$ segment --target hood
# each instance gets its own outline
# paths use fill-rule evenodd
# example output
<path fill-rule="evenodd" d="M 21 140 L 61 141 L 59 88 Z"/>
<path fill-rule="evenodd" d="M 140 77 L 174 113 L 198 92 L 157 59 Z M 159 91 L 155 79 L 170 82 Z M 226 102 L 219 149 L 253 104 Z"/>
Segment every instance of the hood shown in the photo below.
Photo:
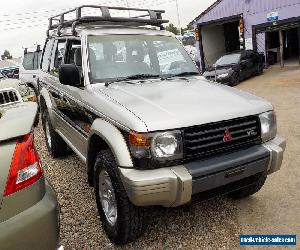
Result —
<path fill-rule="evenodd" d="M 108 87 L 98 87 L 98 91 L 103 93 L 111 98 L 141 119 L 146 125 L 149 131 L 155 131 L 180 128 L 220 121 L 257 114 L 272 110 L 272 105 L 263 99 L 238 90 L 237 89 L 206 81 L 203 77 L 194 77 L 187 80 L 182 79 L 184 78 L 162 81 L 158 80 L 135 84 L 117 83 L 113 84 Z M 136 131 L 140 133 L 146 131 Z"/>

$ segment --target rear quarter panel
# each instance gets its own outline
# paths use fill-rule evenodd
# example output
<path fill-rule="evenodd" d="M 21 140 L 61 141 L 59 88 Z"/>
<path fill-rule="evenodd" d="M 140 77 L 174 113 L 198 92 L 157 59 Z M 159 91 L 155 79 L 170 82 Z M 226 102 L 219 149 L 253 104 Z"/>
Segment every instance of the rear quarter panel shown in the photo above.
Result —
<path fill-rule="evenodd" d="M 11 162 L 13 155 L 16 143 L 16 140 L 11 140 L 13 141 L 0 142 L 0 213 L 1 215 L 1 211 L 3 199 L 3 194 L 6 186 L 6 182 L 8 175 L 10 167 Z"/>

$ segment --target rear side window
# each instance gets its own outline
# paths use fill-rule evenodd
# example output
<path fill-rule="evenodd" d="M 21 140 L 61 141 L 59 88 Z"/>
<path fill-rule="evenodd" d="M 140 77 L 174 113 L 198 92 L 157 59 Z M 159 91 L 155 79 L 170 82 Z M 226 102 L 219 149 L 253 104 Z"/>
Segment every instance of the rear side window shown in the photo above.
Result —
<path fill-rule="evenodd" d="M 47 41 L 45 46 L 43 56 L 41 65 L 41 69 L 46 72 L 50 71 L 49 70 L 50 62 L 52 51 L 53 44 L 54 40 L 52 39 Z"/>

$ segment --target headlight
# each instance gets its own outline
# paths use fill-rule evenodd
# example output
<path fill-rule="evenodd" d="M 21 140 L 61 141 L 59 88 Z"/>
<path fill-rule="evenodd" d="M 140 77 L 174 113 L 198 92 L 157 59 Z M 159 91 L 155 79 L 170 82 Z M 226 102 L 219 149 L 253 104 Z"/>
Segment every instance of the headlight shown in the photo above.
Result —
<path fill-rule="evenodd" d="M 182 139 L 181 132 L 179 131 L 171 131 L 173 132 L 168 132 L 160 134 L 155 135 L 152 140 L 151 147 L 151 151 L 153 156 L 158 159 L 169 159 L 167 160 L 173 159 L 177 159 L 181 157 L 182 157 Z"/>
<path fill-rule="evenodd" d="M 131 152 L 135 158 L 141 159 L 144 158 L 152 158 L 156 160 L 161 161 L 173 160 L 182 158 L 183 153 L 182 138 L 181 131 L 178 130 L 174 131 L 153 133 L 138 133 L 130 132 L 129 139 Z"/>
<path fill-rule="evenodd" d="M 275 138 L 277 133 L 277 129 L 276 114 L 274 111 L 270 111 L 262 114 L 259 116 L 261 125 L 261 135 L 263 142 L 266 142 Z"/>
<path fill-rule="evenodd" d="M 218 79 L 222 79 L 228 77 L 229 73 L 225 73 L 217 76 Z"/>

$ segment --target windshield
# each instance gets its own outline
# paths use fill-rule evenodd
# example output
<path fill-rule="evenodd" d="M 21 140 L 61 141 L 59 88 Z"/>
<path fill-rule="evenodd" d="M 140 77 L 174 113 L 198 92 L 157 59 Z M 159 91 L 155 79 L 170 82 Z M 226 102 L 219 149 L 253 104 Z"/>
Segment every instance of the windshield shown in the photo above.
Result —
<path fill-rule="evenodd" d="M 139 35 L 110 35 L 108 36 L 89 36 L 88 38 L 90 73 L 91 82 L 105 82 L 135 76 L 160 77 L 176 75 L 187 73 L 198 74 L 199 72 L 189 55 L 186 52 L 178 40 L 172 37 Z"/>
<path fill-rule="evenodd" d="M 239 52 L 238 54 L 234 54 L 226 55 L 222 57 L 218 60 L 217 59 L 216 65 L 220 66 L 224 65 L 235 64 L 239 63 L 241 56 L 241 55 Z"/>
<path fill-rule="evenodd" d="M 5 77 L 0 71 L 0 79 L 6 78 Z"/>

